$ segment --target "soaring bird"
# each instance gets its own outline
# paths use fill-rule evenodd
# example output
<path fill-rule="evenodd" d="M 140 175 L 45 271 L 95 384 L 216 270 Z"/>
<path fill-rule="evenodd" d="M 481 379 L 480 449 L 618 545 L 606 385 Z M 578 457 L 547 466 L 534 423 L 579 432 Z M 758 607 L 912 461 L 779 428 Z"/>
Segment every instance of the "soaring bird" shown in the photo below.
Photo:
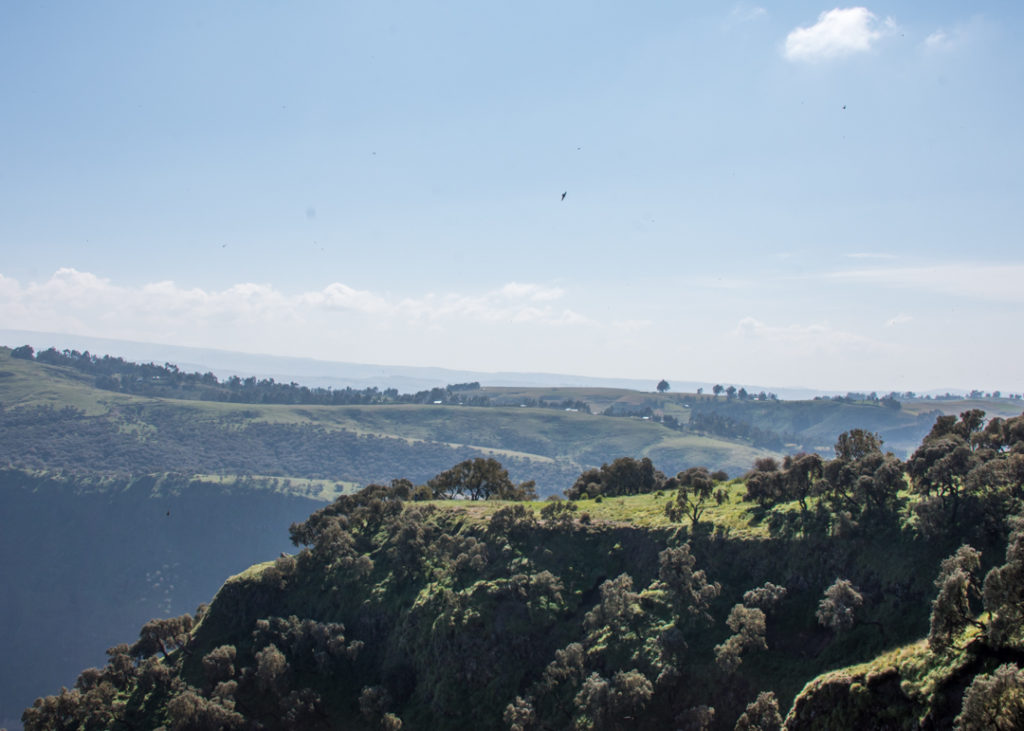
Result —
<path fill-rule="evenodd" d="M 561 200 L 565 201 L 564 200 L 567 194 L 567 192 L 563 192 L 561 195 Z"/>

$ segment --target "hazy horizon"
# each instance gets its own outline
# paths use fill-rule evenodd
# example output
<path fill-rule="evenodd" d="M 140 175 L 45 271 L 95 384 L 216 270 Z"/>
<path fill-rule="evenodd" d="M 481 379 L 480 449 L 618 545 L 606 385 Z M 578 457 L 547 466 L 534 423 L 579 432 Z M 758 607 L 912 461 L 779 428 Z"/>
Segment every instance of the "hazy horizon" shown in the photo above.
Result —
<path fill-rule="evenodd" d="M 253 6 L 228 3 L 6 5 L 0 12 L 0 88 L 7 103 L 0 124 L 0 323 L 12 329 L 341 362 L 435 367 L 461 371 L 575 374 L 585 377 L 798 387 L 826 392 L 968 389 L 1024 393 L 1024 342 L 1015 335 L 1024 301 L 1024 256 L 1021 252 L 1024 77 L 1024 7 L 1000 2 L 842 6 L 798 2 L 614 6 L 588 3 L 436 6 L 403 2 Z"/>
<path fill-rule="evenodd" d="M 397 388 L 402 394 L 473 380 L 480 381 L 483 387 L 559 387 L 620 388 L 654 392 L 660 379 L 639 379 L 559 373 L 499 371 L 493 372 L 399 364 L 372 364 L 224 350 L 53 333 L 0 329 L 0 345 L 11 347 L 29 345 L 38 351 L 51 347 L 76 350 L 99 356 L 109 355 L 136 362 L 170 363 L 187 371 L 212 371 L 222 380 L 232 375 L 272 378 L 280 382 L 294 381 L 310 387 Z M 723 386 L 743 387 L 755 394 L 763 390 L 774 394 L 784 400 L 810 399 L 818 396 L 843 395 L 855 389 L 822 390 L 793 385 L 722 382 Z M 679 378 L 666 378 L 673 392 L 695 392 L 699 387 L 709 394 L 715 382 L 692 381 Z M 952 394 L 966 396 L 972 389 L 950 386 L 931 390 L 908 389 L 919 396 Z M 892 389 L 876 389 L 865 390 L 884 396 Z M 1002 390 L 1003 397 L 1013 393 Z"/>

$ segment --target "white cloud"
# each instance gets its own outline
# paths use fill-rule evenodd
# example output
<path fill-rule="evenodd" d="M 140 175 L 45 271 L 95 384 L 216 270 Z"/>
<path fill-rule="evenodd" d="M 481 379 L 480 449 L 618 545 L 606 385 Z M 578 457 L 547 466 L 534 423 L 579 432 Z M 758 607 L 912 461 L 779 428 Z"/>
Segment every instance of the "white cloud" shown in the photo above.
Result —
<path fill-rule="evenodd" d="M 980 33 L 984 33 L 985 23 L 979 18 L 973 18 L 965 23 L 958 25 L 951 29 L 938 29 L 926 37 L 923 42 L 924 49 L 929 52 L 938 53 L 950 51 L 969 42 Z"/>
<path fill-rule="evenodd" d="M 830 273 L 826 277 L 850 282 L 885 286 L 901 289 L 923 290 L 939 294 L 1001 302 L 1024 303 L 1024 264 L 980 265 L 966 264 L 947 264 L 917 267 L 866 269 Z"/>
<path fill-rule="evenodd" d="M 590 319 L 558 303 L 565 293 L 561 288 L 514 282 L 480 294 L 444 293 L 401 298 L 354 288 L 341 282 L 333 282 L 322 289 L 294 294 L 284 293 L 267 284 L 239 283 L 220 291 L 181 287 L 170 280 L 123 287 L 90 273 L 63 267 L 46 281 L 24 285 L 0 274 L 0 318 L 8 327 L 150 340 L 180 340 L 183 334 L 216 339 L 226 332 L 259 333 L 261 329 L 292 328 L 310 338 L 320 328 L 404 328 L 418 322 L 433 328 L 471 327 L 475 324 L 524 324 L 555 327 L 589 324 Z"/>
<path fill-rule="evenodd" d="M 894 254 L 877 252 L 857 252 L 846 254 L 847 258 L 860 259 L 895 259 L 896 257 Z"/>
<path fill-rule="evenodd" d="M 762 322 L 753 317 L 748 316 L 741 319 L 732 334 L 754 345 L 764 345 L 775 351 L 787 353 L 789 358 L 827 355 L 834 356 L 849 353 L 861 355 L 866 351 L 881 351 L 889 348 L 885 344 L 867 337 L 836 329 L 826 324 L 801 325 L 797 324 L 785 326 L 769 325 Z"/>
<path fill-rule="evenodd" d="M 394 310 L 393 306 L 384 298 L 367 291 L 357 290 L 345 284 L 336 282 L 329 285 L 322 290 L 306 293 L 301 296 L 302 301 L 312 307 L 322 308 L 332 310 L 347 310 L 369 314 L 388 314 Z"/>
<path fill-rule="evenodd" d="M 734 22 L 749 22 L 757 20 L 767 16 L 768 12 L 764 7 L 743 3 L 739 3 L 733 7 L 730 13 L 730 20 Z"/>
<path fill-rule="evenodd" d="M 501 295 L 513 299 L 518 298 L 529 299 L 535 301 L 551 301 L 559 299 L 564 295 L 564 291 L 556 287 L 545 287 L 541 285 L 511 282 L 503 286 L 499 291 Z"/>
<path fill-rule="evenodd" d="M 813 26 L 799 27 L 790 32 L 785 41 L 784 56 L 791 61 L 815 62 L 869 51 L 883 36 L 895 29 L 895 24 L 890 18 L 880 23 L 879 18 L 864 7 L 838 8 L 821 13 Z"/>
<path fill-rule="evenodd" d="M 901 313 L 885 322 L 886 327 L 893 327 L 911 322 L 915 319 L 912 316 Z"/>

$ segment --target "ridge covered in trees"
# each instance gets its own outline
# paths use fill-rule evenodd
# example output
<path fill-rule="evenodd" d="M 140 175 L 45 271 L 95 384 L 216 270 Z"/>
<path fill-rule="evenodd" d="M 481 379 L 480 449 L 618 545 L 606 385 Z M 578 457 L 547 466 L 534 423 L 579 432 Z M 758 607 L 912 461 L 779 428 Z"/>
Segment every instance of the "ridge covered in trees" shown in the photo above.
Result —
<path fill-rule="evenodd" d="M 234 375 L 221 382 L 214 373 L 185 372 L 173 364 L 137 364 L 118 357 L 96 355 L 71 349 L 58 350 L 52 347 L 37 353 L 28 345 L 12 348 L 11 357 L 57 366 L 69 367 L 93 377 L 95 388 L 137 395 L 246 404 L 337 405 L 402 404 L 455 404 L 469 406 L 490 406 L 492 401 L 480 392 L 480 382 L 455 384 L 404 394 L 393 388 L 381 390 L 376 387 L 357 389 L 310 388 L 294 382 L 280 383 L 271 378 L 258 379 L 254 376 L 244 378 Z M 589 406 L 584 402 L 568 399 L 558 402 L 542 399 L 534 399 L 527 405 L 540 408 L 573 409 L 590 413 Z"/>
<path fill-rule="evenodd" d="M 425 483 L 432 500 L 417 500 L 417 487 L 404 479 L 345 495 L 289 529 L 296 551 L 235 576 L 196 615 L 156 620 L 143 626 L 135 642 L 111 647 L 106 667 L 84 671 L 74 688 L 38 700 L 23 716 L 27 728 L 305 728 L 696 728 L 1018 727 L 1024 679 L 1023 523 L 1017 518 L 1024 495 L 1024 415 L 1005 419 L 966 410 L 959 418 L 940 419 L 906 463 L 885 451 L 877 434 L 859 429 L 840 435 L 831 460 L 808 454 L 758 463 L 743 479 L 730 480 L 695 467 L 668 479 L 649 460 L 625 458 L 586 472 L 567 490 L 571 502 L 504 501 L 511 486 L 497 464 L 465 462 Z M 638 523 L 603 516 L 620 515 L 650 515 Z"/>
<path fill-rule="evenodd" d="M 36 364 L 72 373 L 80 388 L 87 384 L 105 393 L 211 404 L 320 408 L 327 407 L 390 407 L 435 406 L 544 408 L 553 411 L 623 417 L 656 423 L 682 435 L 722 438 L 758 449 L 778 452 L 815 451 L 824 453 L 840 433 L 856 426 L 878 432 L 901 458 L 914 449 L 939 414 L 956 414 L 968 408 L 982 407 L 1004 416 L 1015 413 L 1017 394 L 1004 397 L 998 392 L 949 395 L 945 400 L 922 399 L 909 392 L 879 397 L 875 394 L 858 394 L 808 401 L 780 401 L 771 394 L 749 393 L 743 388 L 717 386 L 713 394 L 670 393 L 668 388 L 649 393 L 611 389 L 563 388 L 481 388 L 478 382 L 454 384 L 405 395 L 394 389 L 311 388 L 293 382 L 282 383 L 270 378 L 232 376 L 220 379 L 212 373 L 187 372 L 172 364 L 136 364 L 124 359 L 53 347 L 37 352 L 27 345 L 0 351 L 16 362 Z M 750 464 L 749 459 L 731 468 L 740 469 Z M 970 395 L 983 401 L 964 402 Z M 671 441 L 667 433 L 661 439 Z"/>

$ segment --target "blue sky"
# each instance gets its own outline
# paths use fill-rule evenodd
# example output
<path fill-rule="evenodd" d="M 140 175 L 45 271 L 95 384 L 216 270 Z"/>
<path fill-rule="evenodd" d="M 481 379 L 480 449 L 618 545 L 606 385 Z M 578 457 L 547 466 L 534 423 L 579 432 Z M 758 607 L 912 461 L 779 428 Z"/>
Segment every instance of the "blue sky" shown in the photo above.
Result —
<path fill-rule="evenodd" d="M 1019 335 L 1024 296 L 1022 164 L 1024 160 L 1024 12 L 1018 3 L 902 2 L 856 6 L 808 3 L 413 2 L 153 3 L 0 3 L 0 321 L 6 327 L 346 361 L 883 391 L 953 387 L 1024 392 L 1024 343 Z"/>

